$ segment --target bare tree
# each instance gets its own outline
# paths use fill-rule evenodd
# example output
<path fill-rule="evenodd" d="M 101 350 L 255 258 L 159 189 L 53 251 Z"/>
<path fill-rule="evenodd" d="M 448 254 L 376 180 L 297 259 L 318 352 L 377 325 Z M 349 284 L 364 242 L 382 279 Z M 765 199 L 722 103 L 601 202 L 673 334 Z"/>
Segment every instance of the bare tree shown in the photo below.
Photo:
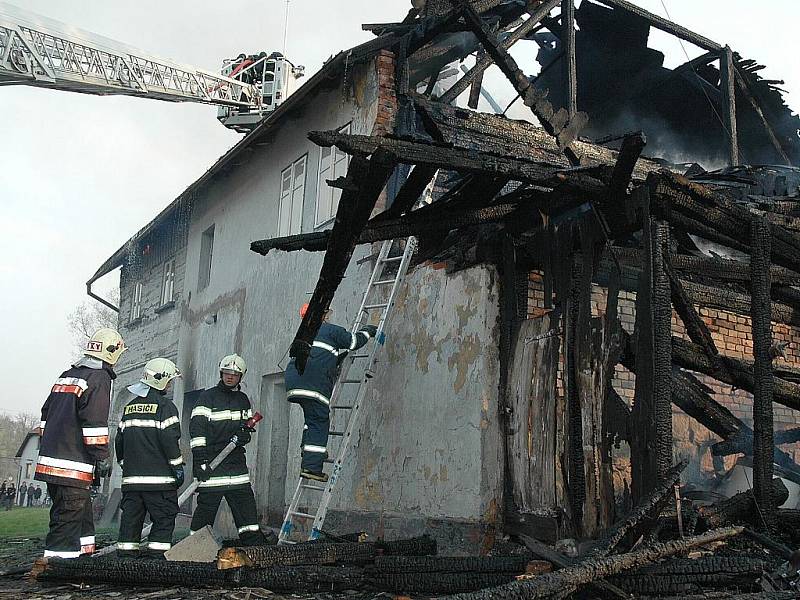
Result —
<path fill-rule="evenodd" d="M 81 303 L 69 314 L 68 319 L 69 330 L 73 337 L 74 347 L 78 355 L 82 353 L 90 336 L 99 329 L 105 327 L 118 328 L 118 313 L 104 305 L 92 299 L 87 299 Z M 108 293 L 109 300 L 112 304 L 119 305 L 119 291 L 115 289 Z"/>

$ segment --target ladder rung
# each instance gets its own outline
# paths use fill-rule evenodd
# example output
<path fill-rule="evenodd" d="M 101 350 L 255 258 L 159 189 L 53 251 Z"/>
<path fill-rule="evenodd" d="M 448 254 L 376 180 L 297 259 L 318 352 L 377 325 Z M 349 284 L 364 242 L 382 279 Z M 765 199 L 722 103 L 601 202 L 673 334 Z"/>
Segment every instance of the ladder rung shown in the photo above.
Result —
<path fill-rule="evenodd" d="M 342 436 L 346 433 L 345 432 L 333 431 L 329 431 L 329 435 L 332 436 Z"/>
<path fill-rule="evenodd" d="M 371 356 L 368 354 L 361 354 L 359 355 L 351 355 L 351 358 L 356 359 L 368 358 Z"/>
<path fill-rule="evenodd" d="M 392 284 L 397 280 L 395 279 L 390 279 L 392 280 L 387 280 L 377 281 L 372 284 L 374 285 L 385 285 Z"/>
<path fill-rule="evenodd" d="M 379 304 L 374 304 L 366 305 L 364 306 L 364 310 L 369 310 L 377 308 L 383 308 L 389 305 L 387 304 L 389 303 L 381 303 Z"/>
<path fill-rule="evenodd" d="M 401 256 L 390 257 L 383 259 L 382 262 L 395 262 L 400 261 L 403 259 L 403 255 L 399 255 Z"/>
<path fill-rule="evenodd" d="M 303 483 L 300 487 L 302 488 L 325 492 L 325 487 L 316 486 L 308 484 Z"/>
<path fill-rule="evenodd" d="M 310 513 L 296 512 L 291 512 L 288 514 L 295 516 L 303 518 L 315 519 L 317 515 L 308 514 Z"/>
<path fill-rule="evenodd" d="M 345 380 L 342 380 L 341 383 L 344 384 L 348 384 L 361 383 L 362 380 L 360 379 L 349 379 Z"/>
<path fill-rule="evenodd" d="M 340 409 L 345 410 L 350 410 L 354 407 L 353 406 L 347 405 L 340 405 L 336 406 L 331 406 L 330 408 L 334 410 Z"/>

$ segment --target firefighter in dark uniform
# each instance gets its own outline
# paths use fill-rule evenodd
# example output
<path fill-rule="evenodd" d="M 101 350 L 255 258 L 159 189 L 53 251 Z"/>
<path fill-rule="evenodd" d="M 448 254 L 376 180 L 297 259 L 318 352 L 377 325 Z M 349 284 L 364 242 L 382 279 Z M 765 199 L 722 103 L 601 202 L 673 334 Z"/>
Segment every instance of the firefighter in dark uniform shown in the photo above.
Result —
<path fill-rule="evenodd" d="M 160 559 L 171 546 L 178 508 L 177 490 L 184 482 L 183 460 L 179 445 L 181 433 L 177 408 L 166 395 L 166 390 L 173 379 L 181 376 L 173 361 L 163 358 L 155 358 L 147 362 L 140 382 L 126 388 L 135 396 L 125 407 L 115 440 L 116 457 L 122 469 L 122 491 L 120 528 L 117 546 L 119 556 L 136 556 L 139 550 L 143 524 L 146 514 L 150 515 L 152 526 L 145 556 Z"/>
<path fill-rule="evenodd" d="M 76 558 L 83 554 L 92 554 L 95 548 L 94 528 L 90 489 L 95 475 L 101 478 L 110 474 L 108 416 L 115 374 L 112 368 L 126 348 L 119 333 L 112 329 L 104 328 L 97 331 L 87 343 L 84 357 L 57 379 L 41 411 L 41 439 L 35 479 L 46 483 L 52 502 L 49 530 L 46 540 L 45 556 Z"/>
<path fill-rule="evenodd" d="M 296 369 L 294 359 L 289 360 L 285 373 L 285 385 L 287 401 L 299 404 L 302 408 L 305 422 L 301 444 L 302 456 L 300 477 L 325 482 L 329 479 L 323 471 L 324 460 L 327 456 L 327 443 L 330 425 L 330 399 L 339 371 L 339 366 L 348 352 L 360 348 L 376 335 L 378 329 L 373 325 L 366 325 L 354 334 L 342 327 L 327 322 L 331 310 L 324 314 L 324 320 L 311 347 L 305 369 L 302 375 Z M 301 319 L 305 315 L 309 304 L 304 304 L 300 310 Z"/>
<path fill-rule="evenodd" d="M 205 390 L 200 396 L 191 414 L 190 427 L 191 445 L 193 457 L 193 473 L 199 482 L 197 505 L 190 525 L 192 534 L 209 524 L 213 525 L 221 500 L 225 498 L 233 516 L 241 542 L 245 545 L 260 545 L 266 543 L 266 539 L 260 529 L 254 496 L 247 467 L 244 446 L 250 442 L 252 430 L 247 429 L 245 423 L 252 415 L 251 405 L 247 395 L 240 390 L 240 382 L 247 369 L 243 357 L 233 354 L 223 358 L 219 364 L 220 380 L 215 387 Z M 212 471 L 208 465 L 232 440 L 238 446 Z"/>

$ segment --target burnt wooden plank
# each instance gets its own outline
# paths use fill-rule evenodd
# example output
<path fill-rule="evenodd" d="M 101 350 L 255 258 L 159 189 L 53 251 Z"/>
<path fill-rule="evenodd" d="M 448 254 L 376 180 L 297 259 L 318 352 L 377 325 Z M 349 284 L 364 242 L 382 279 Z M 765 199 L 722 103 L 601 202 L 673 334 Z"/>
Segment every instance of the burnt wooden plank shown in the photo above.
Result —
<path fill-rule="evenodd" d="M 529 218 L 538 214 L 513 203 L 503 203 L 477 208 L 462 208 L 457 206 L 452 208 L 439 207 L 435 204 L 409 213 L 401 217 L 385 219 L 374 219 L 368 222 L 357 238 L 356 245 L 404 237 L 445 233 L 451 230 L 472 225 L 497 222 L 508 218 L 514 221 L 526 220 L 532 228 L 540 225 Z M 329 231 L 253 241 L 250 249 L 265 256 L 271 250 L 294 251 L 303 250 L 310 251 L 323 251 L 327 249 L 331 239 L 336 234 Z"/>
<path fill-rule="evenodd" d="M 648 177 L 648 185 L 654 214 L 675 224 L 683 225 L 687 232 L 696 233 L 712 241 L 717 241 L 749 253 L 749 239 L 742 240 L 741 233 L 749 229 L 750 211 L 719 192 L 670 172 L 663 171 Z M 770 224 L 772 262 L 800 273 L 800 235 L 775 224 Z M 698 223 L 704 227 L 697 228 Z M 676 217 L 683 217 L 682 221 Z"/>
<path fill-rule="evenodd" d="M 376 220 L 382 220 L 397 217 L 412 209 L 414 205 L 420 197 L 435 175 L 437 171 L 437 167 L 427 166 L 415 166 L 401 187 L 390 207 L 386 210 L 375 217 Z"/>
<path fill-rule="evenodd" d="M 764 218 L 753 215 L 751 223 L 751 286 L 752 290 L 751 321 L 754 360 L 753 371 L 754 390 L 753 409 L 753 487 L 755 501 L 762 507 L 763 517 L 769 526 L 775 526 L 775 515 L 772 500 L 773 456 L 773 380 L 771 351 L 772 341 L 770 307 L 771 303 L 769 270 L 771 237 L 768 224 Z"/>
<path fill-rule="evenodd" d="M 395 164 L 388 153 L 378 150 L 368 160 L 359 154 L 354 155 L 348 168 L 349 175 L 359 191 L 344 190 L 338 207 L 335 221 L 329 239 L 319 278 L 305 314 L 290 347 L 289 353 L 295 360 L 295 364 L 299 371 L 303 372 L 311 346 L 349 263 L 361 232 L 375 206 L 377 200 L 394 168 Z"/>
<path fill-rule="evenodd" d="M 345 134 L 335 131 L 313 131 L 308 134 L 309 139 L 322 146 L 335 146 L 349 154 L 371 154 L 379 149 L 398 162 L 444 168 L 462 172 L 472 172 L 503 176 L 512 179 L 534 183 L 546 181 L 564 169 L 557 166 L 543 165 L 536 162 L 498 156 L 484 152 L 399 140 L 377 136 L 369 136 Z"/>
<path fill-rule="evenodd" d="M 667 19 L 660 17 L 625 0 L 603 0 L 604 3 L 627 11 L 631 13 L 644 18 L 649 21 L 652 26 L 656 28 L 671 34 L 679 38 L 692 43 L 705 50 L 718 52 L 722 50 L 722 46 L 711 40 L 693 32 Z"/>
<path fill-rule="evenodd" d="M 739 151 L 736 114 L 735 77 L 735 70 L 732 49 L 726 45 L 720 53 L 720 89 L 722 93 L 722 114 L 725 131 L 729 146 L 729 162 L 731 166 L 739 165 Z"/>
<path fill-rule="evenodd" d="M 720 356 L 726 367 L 726 371 L 718 371 L 699 346 L 681 338 L 672 336 L 672 351 L 675 364 L 687 369 L 709 375 L 720 381 L 752 393 L 754 392 L 753 369 L 752 363 L 743 360 Z M 800 385 L 778 377 L 774 377 L 773 401 L 796 410 L 800 410 Z"/>
<path fill-rule="evenodd" d="M 635 433 L 631 450 L 632 462 L 632 491 L 634 502 L 640 502 L 664 477 L 671 465 L 672 457 L 672 418 L 669 389 L 671 365 L 669 341 L 671 334 L 671 311 L 669 282 L 663 266 L 665 252 L 668 248 L 669 228 L 667 224 L 651 218 L 645 205 L 642 265 L 637 294 L 635 328 L 637 339 L 637 371 L 632 418 Z"/>
<path fill-rule="evenodd" d="M 556 383 L 560 342 L 559 319 L 549 313 L 539 318 L 526 320 L 518 326 L 509 380 L 508 405 L 510 409 L 508 445 L 513 498 L 518 512 L 531 512 L 546 507 L 554 507 L 558 505 L 556 494 L 556 406 L 557 402 Z"/>
<path fill-rule="evenodd" d="M 561 40 L 563 48 L 563 78 L 566 103 L 565 108 L 569 117 L 573 118 L 577 112 L 577 85 L 576 62 L 575 31 L 575 7 L 574 0 L 561 0 L 561 19 L 562 33 Z"/>

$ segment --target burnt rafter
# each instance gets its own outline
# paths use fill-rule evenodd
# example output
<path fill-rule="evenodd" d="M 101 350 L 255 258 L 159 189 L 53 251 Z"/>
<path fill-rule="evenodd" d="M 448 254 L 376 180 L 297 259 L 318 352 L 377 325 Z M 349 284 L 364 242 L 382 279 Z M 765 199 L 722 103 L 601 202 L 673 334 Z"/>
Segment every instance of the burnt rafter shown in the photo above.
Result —
<path fill-rule="evenodd" d="M 355 154 L 371 154 L 379 149 L 398 162 L 420 165 L 435 166 L 462 172 L 471 172 L 502 176 L 516 180 L 537 183 L 543 182 L 563 171 L 563 167 L 552 166 L 518 158 L 500 156 L 478 151 L 413 142 L 378 136 L 353 135 L 334 131 L 313 131 L 308 134 L 309 139 L 321 146 L 334 146 L 348 153 Z"/>
<path fill-rule="evenodd" d="M 508 79 L 540 122 L 547 133 L 555 137 L 560 147 L 572 165 L 579 165 L 581 161 L 572 144 L 588 120 L 586 113 L 580 112 L 571 117 L 563 107 L 556 112 L 544 93 L 532 86 L 530 80 L 519 68 L 515 60 L 499 42 L 472 6 L 465 0 L 450 0 L 454 7 L 460 11 L 488 54 Z"/>
<path fill-rule="evenodd" d="M 328 238 L 327 249 L 318 281 L 309 304 L 309 307 L 297 331 L 289 351 L 290 356 L 294 358 L 296 366 L 302 374 L 313 341 L 347 268 L 362 230 L 396 164 L 388 153 L 378 150 L 368 159 L 359 153 L 353 157 L 348 168 L 348 174 L 357 190 L 349 189 L 344 190 L 338 208 L 334 225 Z"/>
<path fill-rule="evenodd" d="M 533 32 L 536 27 L 540 24 L 542 19 L 562 1 L 560 0 L 547 0 L 530 13 L 530 17 L 501 42 L 500 47 L 507 50 L 517 42 Z M 487 68 L 493 64 L 493 58 L 487 53 L 480 57 L 472 68 L 460 79 L 451 86 L 440 98 L 441 103 L 448 104 L 454 100 L 473 82 L 478 80 Z"/>

